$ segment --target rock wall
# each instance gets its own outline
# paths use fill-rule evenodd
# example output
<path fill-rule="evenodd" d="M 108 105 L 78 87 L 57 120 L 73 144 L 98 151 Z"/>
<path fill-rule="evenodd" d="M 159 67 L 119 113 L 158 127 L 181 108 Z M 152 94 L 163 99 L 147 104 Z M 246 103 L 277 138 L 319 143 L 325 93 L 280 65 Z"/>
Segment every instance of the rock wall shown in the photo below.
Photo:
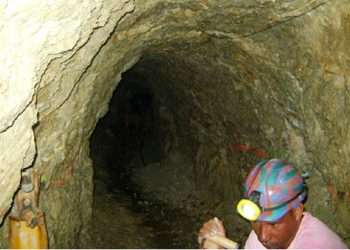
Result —
<path fill-rule="evenodd" d="M 348 83 L 349 52 L 349 3 L 345 0 L 332 2 L 324 0 L 264 1 L 216 1 L 212 0 L 190 1 L 161 0 L 153 1 L 136 0 L 110 1 L 60 1 L 0 2 L 0 54 L 1 62 L 0 104 L 2 108 L 0 123 L 1 179 L 0 218 L 4 217 L 9 208 L 20 178 L 20 170 L 31 165 L 40 170 L 45 177 L 41 198 L 41 204 L 47 215 L 51 247 L 68 248 L 84 246 L 91 214 L 92 190 L 92 170 L 89 155 L 89 139 L 98 120 L 107 110 L 109 101 L 122 73 L 136 64 L 135 71 L 148 78 L 162 103 L 174 113 L 177 129 L 195 163 L 193 169 L 197 178 L 196 182 L 203 195 L 203 200 L 216 211 L 226 218 L 238 219 L 232 215 L 231 205 L 241 194 L 240 183 L 248 168 L 262 157 L 286 157 L 311 173 L 309 208 L 349 241 L 350 222 L 349 217 L 349 126 Z M 254 154 L 243 151 L 241 144 L 256 149 Z M 245 230 L 242 223 L 238 223 L 240 229 Z M 230 231 L 234 232 L 234 225 L 230 225 Z"/>

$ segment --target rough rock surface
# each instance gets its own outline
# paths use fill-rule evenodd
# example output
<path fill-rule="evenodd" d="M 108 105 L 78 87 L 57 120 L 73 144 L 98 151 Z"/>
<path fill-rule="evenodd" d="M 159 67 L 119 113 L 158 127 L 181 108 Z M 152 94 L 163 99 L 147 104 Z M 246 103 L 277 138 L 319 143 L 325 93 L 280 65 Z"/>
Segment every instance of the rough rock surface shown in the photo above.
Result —
<path fill-rule="evenodd" d="M 142 74 L 149 82 L 158 99 L 174 115 L 179 142 L 194 161 L 195 184 L 202 193 L 202 199 L 209 204 L 217 204 L 217 212 L 225 218 L 240 220 L 232 212 L 231 204 L 241 195 L 241 182 L 249 167 L 268 152 L 269 157 L 287 157 L 300 167 L 310 172 L 310 196 L 308 209 L 322 219 L 349 241 L 350 221 L 350 194 L 349 73 L 350 5 L 348 1 L 304 0 L 283 1 L 279 0 L 232 1 L 200 0 L 178 0 L 65 1 L 36 1 L 0 1 L 0 57 L 2 64 L 0 71 L 0 121 L 1 179 L 0 218 L 9 208 L 20 178 L 20 170 L 32 164 L 44 174 L 46 181 L 41 197 L 41 204 L 46 213 L 51 247 L 70 248 L 82 246 L 87 235 L 92 205 L 92 170 L 89 155 L 89 139 L 98 120 L 107 111 L 110 98 L 123 73 L 134 65 L 135 74 Z M 247 145 L 255 150 L 245 151 L 238 145 Z M 230 231 L 234 233 L 234 225 L 230 225 Z"/>

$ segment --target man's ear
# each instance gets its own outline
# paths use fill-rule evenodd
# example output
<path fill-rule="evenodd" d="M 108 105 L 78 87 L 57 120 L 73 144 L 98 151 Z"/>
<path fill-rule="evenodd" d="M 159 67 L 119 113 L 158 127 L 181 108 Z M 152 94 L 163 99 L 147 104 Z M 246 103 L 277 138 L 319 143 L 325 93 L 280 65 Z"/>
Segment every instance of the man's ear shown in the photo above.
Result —
<path fill-rule="evenodd" d="M 300 204 L 298 207 L 293 209 L 294 211 L 294 216 L 297 221 L 301 220 L 302 216 L 303 216 L 304 208 L 304 204 Z"/>

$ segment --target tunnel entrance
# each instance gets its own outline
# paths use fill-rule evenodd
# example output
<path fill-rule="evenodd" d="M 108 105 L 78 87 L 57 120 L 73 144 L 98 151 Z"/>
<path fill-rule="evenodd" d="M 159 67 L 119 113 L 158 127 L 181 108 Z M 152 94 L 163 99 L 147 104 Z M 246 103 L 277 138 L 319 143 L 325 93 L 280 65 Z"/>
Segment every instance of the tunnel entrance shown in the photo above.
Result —
<path fill-rule="evenodd" d="M 190 168 L 185 171 L 176 169 L 192 164 L 190 160 L 182 155 L 180 151 L 176 149 L 174 122 L 171 113 L 167 111 L 154 91 L 153 84 L 139 74 L 130 70 L 122 75 L 122 79 L 114 93 L 109 105 L 109 112 L 99 121 L 91 138 L 91 156 L 94 167 L 94 179 L 93 234 L 91 246 L 97 248 L 196 248 L 196 234 L 200 221 L 190 213 L 191 207 L 184 208 L 184 203 L 192 204 L 196 202 L 193 195 L 192 201 L 188 200 L 188 195 L 181 197 L 184 193 L 189 194 L 193 191 Z M 184 173 L 181 177 L 178 172 Z"/>

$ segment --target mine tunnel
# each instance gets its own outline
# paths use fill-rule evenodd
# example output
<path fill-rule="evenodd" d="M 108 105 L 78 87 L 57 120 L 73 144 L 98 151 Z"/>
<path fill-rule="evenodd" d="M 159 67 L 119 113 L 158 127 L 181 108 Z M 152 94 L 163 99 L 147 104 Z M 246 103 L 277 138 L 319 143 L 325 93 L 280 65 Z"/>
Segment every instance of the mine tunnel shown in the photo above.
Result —
<path fill-rule="evenodd" d="M 185 149 L 176 144 L 176 124 L 174 120 L 174 107 L 167 107 L 156 84 L 154 84 L 138 71 L 142 66 L 142 61 L 123 74 L 120 82 L 111 99 L 108 112 L 98 123 L 91 138 L 91 155 L 94 167 L 95 185 L 93 216 L 96 220 L 94 224 L 94 234 L 98 238 L 93 240 L 93 247 L 102 248 L 192 248 L 197 246 L 195 233 L 199 225 L 191 216 L 195 216 L 194 210 L 199 209 L 194 207 L 196 201 L 193 174 L 191 170 L 193 163 Z M 110 226 L 105 228 L 105 219 L 109 220 Z"/>
<path fill-rule="evenodd" d="M 33 171 L 39 184 L 35 189 L 33 201 L 37 210 L 42 212 L 49 248 L 197 248 L 197 233 L 203 222 L 215 216 L 223 220 L 229 238 L 243 245 L 251 229 L 250 224 L 236 213 L 235 208 L 243 193 L 242 185 L 251 168 L 263 159 L 278 158 L 287 160 L 295 165 L 298 170 L 307 172 L 309 191 L 306 209 L 326 224 L 350 245 L 350 197 L 349 172 L 350 157 L 349 52 L 350 3 L 345 0 L 333 1 L 317 0 L 273 1 L 156 0 L 84 1 L 78 5 L 73 1 L 36 1 L 10 1 L 0 5 L 1 37 L 0 55 L 2 59 L 0 86 L 0 139 L 1 179 L 0 186 L 1 248 L 8 248 L 13 217 L 20 216 L 21 209 L 31 207 L 18 205 L 23 189 L 29 190 L 24 181 Z"/>

